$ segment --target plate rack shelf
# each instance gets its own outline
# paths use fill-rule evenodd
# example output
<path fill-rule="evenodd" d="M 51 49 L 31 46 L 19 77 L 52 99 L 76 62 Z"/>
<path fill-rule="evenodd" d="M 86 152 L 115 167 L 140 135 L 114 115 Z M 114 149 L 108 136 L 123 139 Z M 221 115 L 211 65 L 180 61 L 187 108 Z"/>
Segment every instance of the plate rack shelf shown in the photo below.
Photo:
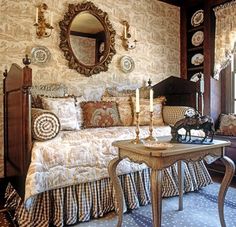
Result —
<path fill-rule="evenodd" d="M 187 79 L 190 80 L 197 74 L 201 72 L 202 73 L 203 73 L 204 63 L 204 14 L 204 8 L 202 4 L 199 4 L 189 10 L 186 15 L 187 21 Z"/>
<path fill-rule="evenodd" d="M 215 120 L 218 116 L 221 111 L 221 107 L 219 103 L 221 103 L 221 82 L 217 81 L 212 78 L 214 65 L 214 47 L 215 25 L 215 17 L 214 13 L 213 8 L 230 1 L 228 0 L 189 0 L 187 1 L 183 1 L 181 7 L 181 25 L 180 29 L 181 37 L 181 77 L 185 79 L 190 80 L 193 76 L 195 74 L 200 71 L 204 74 L 204 114 L 210 114 Z M 192 26 L 191 20 L 193 16 L 199 10 L 203 10 L 203 21 L 200 25 L 196 26 Z M 204 39 L 202 43 L 198 46 L 194 46 L 192 43 L 192 37 L 197 31 L 202 31 L 204 35 Z M 191 62 L 192 57 L 197 53 L 201 53 L 204 57 L 203 63 L 199 65 L 192 65 Z M 200 20 L 202 16 L 198 16 L 195 18 L 195 22 Z"/>

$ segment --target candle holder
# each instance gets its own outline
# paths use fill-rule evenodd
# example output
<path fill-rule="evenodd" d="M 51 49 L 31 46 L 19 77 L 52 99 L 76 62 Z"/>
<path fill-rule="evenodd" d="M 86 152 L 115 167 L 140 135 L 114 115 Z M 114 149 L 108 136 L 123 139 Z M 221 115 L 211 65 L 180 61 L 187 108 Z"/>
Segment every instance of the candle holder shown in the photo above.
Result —
<path fill-rule="evenodd" d="M 153 111 L 150 111 L 150 121 L 149 130 L 150 134 L 146 139 L 145 137 L 145 141 L 156 141 L 156 140 L 153 136 Z"/>
<path fill-rule="evenodd" d="M 139 126 L 139 112 L 136 112 L 136 129 L 135 130 L 136 134 L 136 138 L 135 139 L 131 141 L 131 143 L 136 144 L 140 144 L 141 142 L 139 138 L 140 129 Z"/>
<path fill-rule="evenodd" d="M 41 5 L 37 6 L 36 17 L 36 21 L 34 25 L 36 28 L 36 34 L 38 38 L 46 37 L 50 37 L 53 29 L 54 29 L 52 25 L 52 12 L 51 15 L 51 20 L 50 24 L 46 21 L 45 14 L 48 9 L 48 8 L 47 4 L 43 3 Z"/>

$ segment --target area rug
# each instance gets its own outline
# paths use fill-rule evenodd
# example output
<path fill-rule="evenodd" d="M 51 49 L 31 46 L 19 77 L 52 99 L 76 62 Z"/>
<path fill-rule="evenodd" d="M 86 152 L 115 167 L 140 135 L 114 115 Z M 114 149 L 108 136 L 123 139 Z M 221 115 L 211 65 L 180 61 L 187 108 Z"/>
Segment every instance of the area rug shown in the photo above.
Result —
<path fill-rule="evenodd" d="M 220 184 L 214 183 L 196 192 L 192 192 L 184 194 L 184 211 L 178 211 L 178 197 L 166 198 L 163 199 L 162 210 L 162 227 L 221 227 L 219 218 L 218 214 L 218 210 L 217 197 Z M 152 220 L 151 205 L 147 205 L 139 208 L 131 212 L 124 214 L 122 227 L 147 227 L 152 226 Z M 225 219 L 227 227 L 236 227 L 236 188 L 230 187 L 227 193 L 224 207 Z M 81 227 L 109 227 L 116 226 L 117 221 L 117 217 L 115 213 L 111 213 L 103 218 L 95 219 L 85 223 L 81 223 L 74 226 Z"/>

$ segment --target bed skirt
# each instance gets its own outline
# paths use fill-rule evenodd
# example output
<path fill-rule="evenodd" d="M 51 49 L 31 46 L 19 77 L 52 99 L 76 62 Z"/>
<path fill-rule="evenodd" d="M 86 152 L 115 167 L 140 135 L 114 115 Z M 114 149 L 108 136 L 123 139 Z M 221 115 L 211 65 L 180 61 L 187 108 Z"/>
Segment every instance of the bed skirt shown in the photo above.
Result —
<path fill-rule="evenodd" d="M 116 202 L 113 188 L 108 177 L 94 182 L 89 182 L 48 191 L 38 194 L 32 207 L 28 211 L 24 206 L 24 201 L 19 196 L 12 186 L 8 185 L 5 195 L 6 200 L 5 207 L 14 211 L 14 220 L 20 227 L 53 226 L 63 226 L 75 224 L 75 223 L 88 221 L 92 218 L 97 218 L 102 217 L 107 213 L 116 209 Z M 135 209 L 141 206 L 146 205 L 151 202 L 150 191 L 150 169 L 147 168 L 140 171 L 119 176 L 124 193 L 125 205 L 126 210 L 129 209 Z M 212 181 L 210 176 L 203 161 L 185 163 L 184 186 L 184 191 L 188 192 L 200 189 L 202 187 L 209 185 Z M 163 175 L 162 196 L 166 197 L 178 195 L 178 181 L 177 164 L 175 164 L 170 167 L 163 170 Z"/>

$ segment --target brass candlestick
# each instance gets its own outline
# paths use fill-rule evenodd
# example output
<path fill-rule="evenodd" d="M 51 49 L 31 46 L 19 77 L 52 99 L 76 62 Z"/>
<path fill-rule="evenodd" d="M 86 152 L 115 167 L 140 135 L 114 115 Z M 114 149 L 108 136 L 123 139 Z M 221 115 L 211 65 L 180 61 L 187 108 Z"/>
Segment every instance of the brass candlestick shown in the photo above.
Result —
<path fill-rule="evenodd" d="M 146 138 L 144 139 L 147 141 L 156 141 L 156 140 L 153 136 L 153 111 L 150 111 L 150 122 L 149 129 L 150 135 Z"/>
<path fill-rule="evenodd" d="M 135 129 L 136 134 L 136 138 L 130 142 L 134 143 L 132 144 L 138 144 L 142 142 L 140 141 L 139 136 L 140 131 L 139 124 L 139 112 L 136 112 L 136 131 Z"/>

